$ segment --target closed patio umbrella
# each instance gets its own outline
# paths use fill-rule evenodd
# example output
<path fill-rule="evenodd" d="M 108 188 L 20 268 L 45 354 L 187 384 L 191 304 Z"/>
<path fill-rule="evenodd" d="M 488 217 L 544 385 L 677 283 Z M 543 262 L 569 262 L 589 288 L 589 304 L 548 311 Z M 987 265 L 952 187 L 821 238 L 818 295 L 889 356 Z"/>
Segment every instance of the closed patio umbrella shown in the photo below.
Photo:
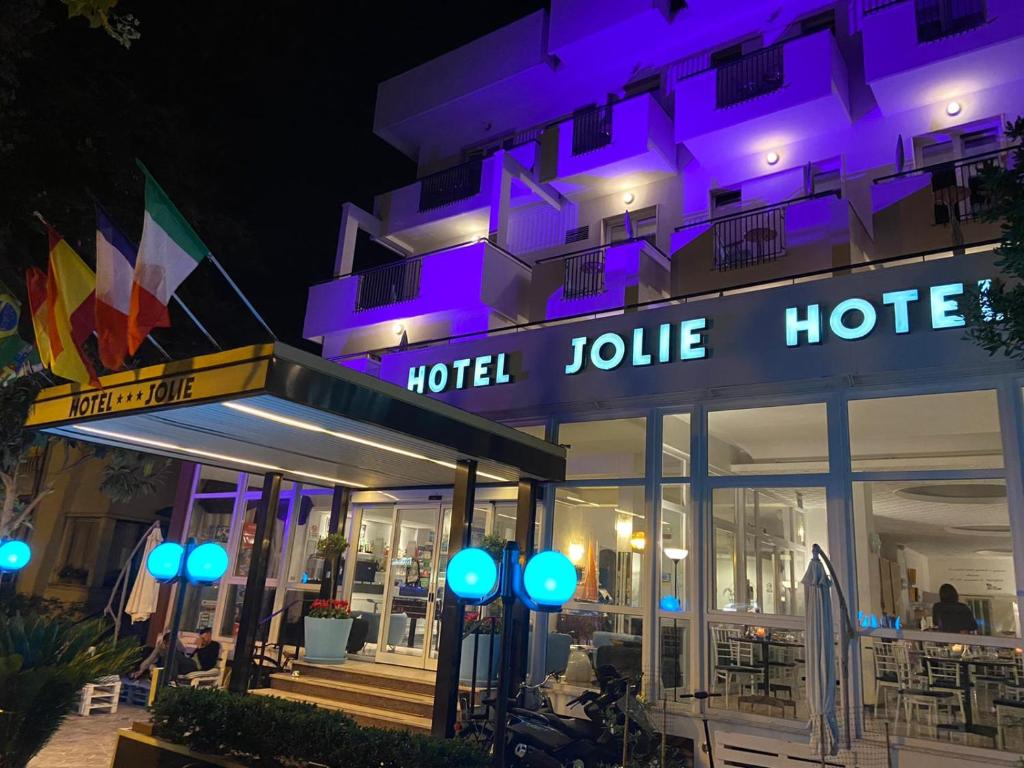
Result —
<path fill-rule="evenodd" d="M 159 526 L 153 526 L 146 539 L 142 555 L 141 564 L 124 610 L 131 618 L 133 624 L 138 622 L 147 620 L 156 610 L 159 591 L 159 586 L 145 565 L 150 554 L 164 540 Z"/>
<path fill-rule="evenodd" d="M 836 666 L 831 589 L 832 585 L 816 548 L 802 581 L 805 592 L 806 632 L 806 687 L 809 706 L 811 734 L 810 745 L 813 751 L 822 757 L 837 754 L 839 733 L 836 712 Z"/>

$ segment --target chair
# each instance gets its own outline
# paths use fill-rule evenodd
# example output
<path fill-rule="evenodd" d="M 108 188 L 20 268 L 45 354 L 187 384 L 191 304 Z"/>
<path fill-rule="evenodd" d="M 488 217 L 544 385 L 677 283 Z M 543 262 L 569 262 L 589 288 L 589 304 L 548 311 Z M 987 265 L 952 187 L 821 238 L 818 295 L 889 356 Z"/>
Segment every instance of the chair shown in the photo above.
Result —
<path fill-rule="evenodd" d="M 888 690 L 899 692 L 900 686 L 897 661 L 893 642 L 879 641 L 874 643 L 872 647 L 874 659 L 875 697 L 875 712 L 877 716 L 880 701 L 888 719 Z"/>
<path fill-rule="evenodd" d="M 934 737 L 937 733 L 940 708 L 945 708 L 952 717 L 952 707 L 959 706 L 962 714 L 962 705 L 958 690 L 946 688 L 931 688 L 927 679 L 921 679 L 914 671 L 907 646 L 902 643 L 895 643 L 894 647 L 899 685 L 895 726 L 899 725 L 901 710 L 907 719 L 908 736 L 912 731 L 914 722 L 919 722 L 915 716 L 918 711 L 927 715 L 927 724 Z"/>
<path fill-rule="evenodd" d="M 740 695 L 747 687 L 754 691 L 763 673 L 762 668 L 757 665 L 754 656 L 754 647 L 750 642 L 741 642 L 739 630 L 731 627 L 712 627 L 715 656 L 715 672 L 716 682 L 724 682 L 724 707 L 729 708 L 729 696 L 734 682 L 738 684 Z"/>
<path fill-rule="evenodd" d="M 560 677 L 566 671 L 570 654 L 572 639 L 570 635 L 561 633 L 548 633 L 546 643 L 545 675 L 552 674 Z"/>
<path fill-rule="evenodd" d="M 388 635 L 386 643 L 388 650 L 392 649 L 403 644 L 407 634 L 409 625 L 409 616 L 404 612 L 399 614 L 393 614 L 389 617 L 388 628 Z"/>
<path fill-rule="evenodd" d="M 363 647 L 367 640 L 370 623 L 367 619 L 357 615 L 353 617 L 353 621 L 346 647 L 347 653 L 358 653 Z"/>

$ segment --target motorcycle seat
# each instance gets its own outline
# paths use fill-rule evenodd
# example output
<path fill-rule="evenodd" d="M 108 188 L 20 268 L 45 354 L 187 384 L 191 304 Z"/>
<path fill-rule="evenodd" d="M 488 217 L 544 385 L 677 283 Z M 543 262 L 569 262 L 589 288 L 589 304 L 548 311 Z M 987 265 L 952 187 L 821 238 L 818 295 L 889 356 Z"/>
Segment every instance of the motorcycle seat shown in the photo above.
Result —
<path fill-rule="evenodd" d="M 541 713 L 525 710 L 514 710 L 515 712 L 535 718 L 540 717 L 553 727 L 572 739 L 595 739 L 601 734 L 601 728 L 591 721 L 570 717 L 563 717 L 553 713 Z"/>

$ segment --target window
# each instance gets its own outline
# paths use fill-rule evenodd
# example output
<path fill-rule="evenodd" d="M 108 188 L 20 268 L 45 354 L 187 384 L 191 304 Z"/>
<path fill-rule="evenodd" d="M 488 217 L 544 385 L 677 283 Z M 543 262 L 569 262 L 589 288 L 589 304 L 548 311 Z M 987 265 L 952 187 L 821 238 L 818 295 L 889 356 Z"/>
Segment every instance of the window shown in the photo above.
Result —
<path fill-rule="evenodd" d="M 553 647 L 570 646 L 563 680 L 571 685 L 583 687 L 596 687 L 595 670 L 603 665 L 611 665 L 622 674 L 632 676 L 642 674 L 643 619 L 638 615 L 615 613 L 599 610 L 583 610 L 568 608 L 556 614 L 554 635 L 561 637 L 549 639 L 549 653 Z"/>
<path fill-rule="evenodd" d="M 691 515 L 689 486 L 684 484 L 664 486 L 662 490 L 661 512 L 659 588 L 658 593 L 659 609 L 673 614 L 690 610 L 687 586 L 687 567 L 692 550 Z"/>
<path fill-rule="evenodd" d="M 690 414 L 671 414 L 665 416 L 663 420 L 662 463 L 662 474 L 667 477 L 682 477 L 687 476 L 691 473 L 690 450 Z"/>
<path fill-rule="evenodd" d="M 297 508 L 291 513 L 297 515 L 296 526 L 292 537 L 288 573 L 288 582 L 319 584 L 323 579 L 324 560 L 316 554 L 317 543 L 327 535 L 330 520 L 332 495 L 328 493 L 311 494 L 303 492 Z M 339 527 L 345 525 L 342 520 Z"/>
<path fill-rule="evenodd" d="M 594 479 L 637 478 L 643 476 L 645 469 L 645 418 L 640 418 L 619 419 L 561 424 L 558 433 L 558 442 L 567 447 L 567 479 Z"/>
<path fill-rule="evenodd" d="M 828 470 L 827 416 L 824 402 L 799 405 L 712 412 L 708 413 L 708 457 L 711 474 L 782 474 L 824 472 Z"/>
<path fill-rule="evenodd" d="M 61 546 L 61 552 L 56 577 L 58 583 L 84 585 L 88 584 L 92 565 L 96 559 L 101 518 L 97 517 L 69 517 L 66 521 Z"/>
<path fill-rule="evenodd" d="M 655 245 L 657 230 L 657 220 L 656 207 L 651 207 L 629 213 L 629 224 L 627 228 L 625 215 L 608 218 L 604 220 L 605 236 L 605 244 L 612 245 L 636 239 L 643 239 Z"/>
<path fill-rule="evenodd" d="M 993 390 L 850 401 L 849 407 L 850 439 L 853 471 L 880 471 L 1002 468 L 1003 460 L 996 394 Z"/>
<path fill-rule="evenodd" d="M 730 190 L 720 190 L 712 192 L 712 209 L 713 215 L 719 215 L 734 212 L 740 208 L 742 197 L 741 189 L 732 189 Z"/>

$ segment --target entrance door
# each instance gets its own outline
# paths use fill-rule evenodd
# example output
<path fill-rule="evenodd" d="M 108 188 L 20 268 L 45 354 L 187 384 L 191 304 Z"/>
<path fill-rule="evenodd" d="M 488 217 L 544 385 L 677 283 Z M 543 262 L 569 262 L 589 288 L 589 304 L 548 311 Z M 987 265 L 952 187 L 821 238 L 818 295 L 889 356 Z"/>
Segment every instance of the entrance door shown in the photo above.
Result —
<path fill-rule="evenodd" d="M 383 662 L 421 668 L 436 668 L 436 652 L 440 602 L 436 595 L 443 592 L 444 574 L 447 565 L 450 522 L 450 509 L 439 505 L 396 507 L 389 551 L 384 614 L 376 659 Z"/>

